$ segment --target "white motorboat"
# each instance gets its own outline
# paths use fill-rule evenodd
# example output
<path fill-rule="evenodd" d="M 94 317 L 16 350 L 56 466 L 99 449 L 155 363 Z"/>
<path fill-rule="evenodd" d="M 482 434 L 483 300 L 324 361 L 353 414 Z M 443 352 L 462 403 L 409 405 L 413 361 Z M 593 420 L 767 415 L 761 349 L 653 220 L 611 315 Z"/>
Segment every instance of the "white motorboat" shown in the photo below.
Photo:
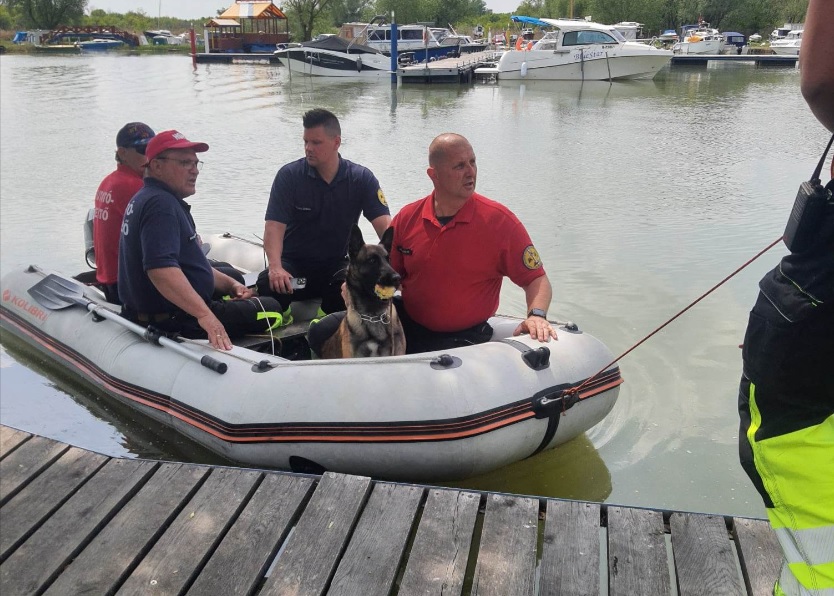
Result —
<path fill-rule="evenodd" d="M 477 69 L 476 73 L 492 72 L 501 80 L 607 80 L 653 78 L 672 58 L 672 52 L 656 48 L 642 43 L 627 41 L 615 27 L 583 20 L 545 19 L 512 16 L 517 20 L 552 28 L 529 49 L 512 49 L 503 53 L 495 69 Z"/>
<path fill-rule="evenodd" d="M 682 35 L 680 41 L 672 47 L 672 52 L 686 55 L 695 54 L 702 54 L 715 55 L 720 54 L 724 47 L 725 43 L 725 38 L 718 30 L 710 27 L 708 23 L 702 23 L 697 26 L 691 26 L 687 25 L 682 28 Z"/>
<path fill-rule="evenodd" d="M 349 41 L 337 36 L 327 36 L 299 44 L 293 44 L 275 51 L 274 54 L 284 66 L 288 67 L 292 73 L 315 76 L 375 79 L 389 76 L 391 71 L 391 59 L 375 49 L 359 43 L 355 40 Z"/>
<path fill-rule="evenodd" d="M 784 38 L 771 41 L 770 46 L 771 50 L 776 54 L 781 55 L 794 55 L 798 56 L 800 51 L 802 39 L 803 30 L 790 30 Z"/>
<path fill-rule="evenodd" d="M 417 24 L 397 25 L 397 51 L 398 55 L 409 53 L 413 55 L 413 60 L 419 62 L 447 57 L 458 56 L 460 52 L 460 47 L 463 42 L 461 36 L 456 35 L 446 28 L 433 27 Z M 390 25 L 382 24 L 376 25 L 370 24 L 367 29 L 366 45 L 386 54 L 390 54 L 392 50 L 392 29 Z"/>

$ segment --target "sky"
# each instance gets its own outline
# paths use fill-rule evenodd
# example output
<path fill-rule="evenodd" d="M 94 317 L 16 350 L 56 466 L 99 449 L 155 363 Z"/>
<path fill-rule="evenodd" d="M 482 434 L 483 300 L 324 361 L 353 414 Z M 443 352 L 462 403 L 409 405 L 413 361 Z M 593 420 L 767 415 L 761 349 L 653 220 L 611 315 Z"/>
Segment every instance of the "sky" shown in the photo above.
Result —
<path fill-rule="evenodd" d="M 111 12 L 125 13 L 132 10 L 141 10 L 150 16 L 166 16 L 187 19 L 216 15 L 217 10 L 229 6 L 233 0 L 88 0 L 88 9 L 101 9 Z M 486 0 L 486 6 L 494 12 L 499 13 L 513 12 L 522 0 Z M 282 2 L 273 0 L 279 7 Z"/>

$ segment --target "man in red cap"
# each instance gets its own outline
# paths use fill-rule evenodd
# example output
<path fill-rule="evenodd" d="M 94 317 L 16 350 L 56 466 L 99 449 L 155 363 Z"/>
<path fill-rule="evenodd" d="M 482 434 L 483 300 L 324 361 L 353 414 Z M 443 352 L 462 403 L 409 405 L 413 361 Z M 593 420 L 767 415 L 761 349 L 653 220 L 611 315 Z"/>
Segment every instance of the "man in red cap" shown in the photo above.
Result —
<path fill-rule="evenodd" d="M 143 325 L 152 324 L 164 331 L 178 333 L 186 337 L 207 338 L 213 347 L 227 350 L 232 348 L 231 337 L 265 331 L 276 321 L 280 321 L 277 302 L 271 298 L 254 298 L 252 290 L 225 274 L 213 268 L 203 253 L 189 205 L 183 200 L 196 192 L 196 182 L 202 162 L 197 158 L 197 153 L 208 151 L 208 144 L 190 141 L 177 131 L 169 130 L 158 134 L 148 143 L 145 153 L 147 168 L 143 187 L 128 204 L 122 225 L 119 253 L 118 291 L 123 304 L 122 315 Z M 211 300 L 216 289 L 234 299 L 226 301 Z"/>
<path fill-rule="evenodd" d="M 147 144 L 155 134 L 149 126 L 140 122 L 131 122 L 122 127 L 117 134 L 115 159 L 117 163 L 116 169 L 101 181 L 96 194 L 93 227 L 93 237 L 96 266 L 96 278 L 103 291 L 108 302 L 120 304 L 117 287 L 119 239 L 124 212 L 129 201 L 143 185 L 143 173 L 146 162 L 145 151 Z"/>

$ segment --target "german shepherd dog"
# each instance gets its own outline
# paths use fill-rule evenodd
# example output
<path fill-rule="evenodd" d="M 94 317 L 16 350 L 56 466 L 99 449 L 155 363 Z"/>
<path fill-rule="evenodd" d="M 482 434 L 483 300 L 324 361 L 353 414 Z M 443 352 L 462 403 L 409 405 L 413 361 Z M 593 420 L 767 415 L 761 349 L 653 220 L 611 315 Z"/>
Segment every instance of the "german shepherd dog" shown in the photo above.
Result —
<path fill-rule="evenodd" d="M 335 333 L 323 343 L 321 350 L 321 358 L 341 358 L 387 356 L 405 354 L 405 334 L 393 303 L 393 295 L 400 284 L 401 276 L 390 266 L 389 257 L 393 239 L 393 228 L 386 229 L 379 244 L 365 244 L 361 231 L 355 224 L 350 235 L 348 251 L 349 261 L 345 282 L 349 298 L 346 314 Z"/>

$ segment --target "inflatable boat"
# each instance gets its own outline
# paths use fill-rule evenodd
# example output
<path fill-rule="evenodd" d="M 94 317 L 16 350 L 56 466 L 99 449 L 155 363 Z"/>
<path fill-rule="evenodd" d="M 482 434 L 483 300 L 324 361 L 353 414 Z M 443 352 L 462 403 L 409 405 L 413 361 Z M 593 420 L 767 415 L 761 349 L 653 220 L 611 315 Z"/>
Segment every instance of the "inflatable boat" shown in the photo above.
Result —
<path fill-rule="evenodd" d="M 545 344 L 512 333 L 521 320 L 500 315 L 489 319 L 495 333 L 488 343 L 437 352 L 382 358 L 331 360 L 310 359 L 302 305 L 293 304 L 294 323 L 273 336 L 244 336 L 229 353 L 213 349 L 206 342 L 163 337 L 124 319 L 96 288 L 59 273 L 31 266 L 8 273 L 0 282 L 0 326 L 116 400 L 156 420 L 226 458 L 248 466 L 316 473 L 326 470 L 403 481 L 437 481 L 459 479 L 491 471 L 569 441 L 603 420 L 615 404 L 622 378 L 610 351 L 598 340 L 570 324 L 558 326 L 559 339 Z M 262 251 L 256 243 L 226 235 L 205 238 L 207 254 L 253 274 L 263 266 Z M 308 305 L 310 319 L 317 309 Z"/>

